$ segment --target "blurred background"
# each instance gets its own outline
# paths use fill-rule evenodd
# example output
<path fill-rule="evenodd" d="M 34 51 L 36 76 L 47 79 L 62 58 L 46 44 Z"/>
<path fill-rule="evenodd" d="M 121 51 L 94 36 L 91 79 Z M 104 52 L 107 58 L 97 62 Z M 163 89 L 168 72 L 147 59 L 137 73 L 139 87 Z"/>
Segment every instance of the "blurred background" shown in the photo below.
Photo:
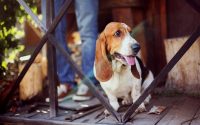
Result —
<path fill-rule="evenodd" d="M 150 68 L 156 76 L 172 57 L 197 27 L 200 21 L 200 15 L 184 0 L 100 0 L 99 17 L 99 34 L 109 22 L 115 21 L 124 22 L 132 28 L 134 33 L 134 37 L 142 46 L 142 52 L 143 60 L 149 69 Z M 24 64 L 30 57 L 33 51 L 44 34 L 31 19 L 31 18 L 15 0 L 0 0 L 0 79 L 0 94 L 6 96 L 6 91 L 9 87 L 16 79 L 18 75 Z M 177 91 L 181 93 L 195 94 L 199 94 L 200 84 L 200 77 L 196 74 L 200 74 L 200 43 L 198 41 L 183 58 L 160 84 L 159 87 L 164 87 L 170 90 Z M 77 27 L 73 5 L 71 7 L 67 14 L 66 12 L 68 24 L 66 36 L 66 40 L 73 53 L 72 57 L 79 66 L 80 64 L 81 57 L 80 50 L 81 42 Z M 45 48 L 43 51 L 34 63 L 41 65 L 44 69 L 33 69 L 42 73 L 42 78 L 35 78 L 43 82 L 46 76 L 46 68 L 43 63 L 46 57 Z M 33 1 L 26 0 L 27 4 L 31 7 L 32 11 L 42 20 L 41 9 L 41 0 L 31 0 Z"/>

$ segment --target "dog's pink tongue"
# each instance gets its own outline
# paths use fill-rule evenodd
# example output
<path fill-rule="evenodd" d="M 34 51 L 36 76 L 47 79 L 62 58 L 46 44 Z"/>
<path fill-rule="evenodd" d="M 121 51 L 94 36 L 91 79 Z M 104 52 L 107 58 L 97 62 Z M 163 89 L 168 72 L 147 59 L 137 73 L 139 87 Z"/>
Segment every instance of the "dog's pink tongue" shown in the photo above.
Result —
<path fill-rule="evenodd" d="M 135 57 L 131 56 L 124 56 L 125 59 L 129 66 L 130 65 L 135 65 Z"/>

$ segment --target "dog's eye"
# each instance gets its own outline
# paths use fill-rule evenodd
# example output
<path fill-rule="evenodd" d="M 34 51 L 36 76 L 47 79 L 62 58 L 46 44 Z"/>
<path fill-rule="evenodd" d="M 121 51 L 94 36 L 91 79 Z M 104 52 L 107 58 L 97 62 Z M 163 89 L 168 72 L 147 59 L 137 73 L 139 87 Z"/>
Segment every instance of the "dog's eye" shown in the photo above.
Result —
<path fill-rule="evenodd" d="M 115 32 L 114 36 L 119 37 L 121 36 L 121 31 L 119 30 Z"/>

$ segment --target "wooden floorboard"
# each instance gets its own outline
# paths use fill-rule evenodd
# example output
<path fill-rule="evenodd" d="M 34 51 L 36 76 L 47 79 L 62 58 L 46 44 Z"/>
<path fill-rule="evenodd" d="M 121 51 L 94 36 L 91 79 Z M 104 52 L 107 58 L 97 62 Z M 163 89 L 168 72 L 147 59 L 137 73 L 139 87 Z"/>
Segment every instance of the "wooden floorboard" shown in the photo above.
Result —
<path fill-rule="evenodd" d="M 197 111 L 194 117 L 192 117 L 194 118 L 189 121 L 190 123 L 190 125 L 200 125 L 200 106 L 199 106 Z"/>
<path fill-rule="evenodd" d="M 74 120 L 73 122 L 82 123 L 96 123 L 103 119 L 104 119 L 104 115 L 103 114 L 104 108 L 101 109 L 88 115 L 86 115 L 86 116 L 79 119 Z"/>
<path fill-rule="evenodd" d="M 177 96 L 173 97 L 161 96 L 153 96 L 153 97 L 150 103 L 147 107 L 147 111 L 149 111 L 152 106 L 166 106 L 167 108 L 165 111 L 158 115 L 154 114 L 148 114 L 147 112 L 136 114 L 130 121 L 125 124 L 128 125 L 132 125 L 130 124 L 139 125 L 192 125 L 200 125 L 200 99 L 184 96 Z M 49 115 L 49 110 L 48 106 L 42 108 L 40 107 L 28 113 L 24 112 L 25 110 L 23 112 L 11 113 L 7 113 L 2 116 L 6 116 L 6 119 L 10 121 L 11 120 L 15 121 L 19 123 L 20 123 L 21 120 L 25 119 L 24 121 L 29 124 L 29 123 L 33 123 L 37 124 L 41 123 L 37 121 L 44 121 L 44 123 L 51 123 L 51 125 L 66 124 L 64 123 L 71 124 L 85 124 L 83 125 L 92 124 L 107 124 L 111 125 L 123 124 L 118 122 L 115 118 L 111 116 L 105 117 L 104 112 L 103 114 L 104 108 L 99 107 L 101 108 L 96 107 L 98 110 L 94 112 L 88 114 L 84 116 L 74 120 L 65 120 L 65 118 L 72 115 L 75 113 L 83 112 L 81 107 L 73 108 L 77 110 L 75 111 L 71 111 L 67 110 L 59 109 L 58 116 L 54 118 L 50 118 Z M 0 114 L 0 120 L 6 121 L 3 117 L 2 118 Z M 95 105 L 98 103 L 94 102 L 91 104 Z M 86 110 L 87 111 L 90 109 Z"/>
<path fill-rule="evenodd" d="M 134 118 L 133 116 L 132 123 L 132 124 L 137 125 L 153 125 L 155 124 L 167 114 L 169 110 L 172 106 L 173 105 L 178 101 L 176 96 L 175 98 L 166 97 L 162 96 L 164 97 L 154 97 L 151 102 L 150 105 L 151 105 L 147 111 L 149 111 L 149 109 L 153 106 L 166 106 L 166 110 L 160 114 L 159 115 L 153 114 L 149 114 L 146 112 L 137 114 Z"/>
<path fill-rule="evenodd" d="M 176 104 L 174 105 L 173 106 L 165 116 L 159 121 L 157 125 L 189 125 L 190 121 L 189 123 L 188 120 L 192 119 L 196 113 L 197 109 L 198 110 L 200 103 L 199 99 L 195 99 L 187 97 L 181 97 L 183 98 L 179 99 L 178 103 L 174 103 Z"/>
<path fill-rule="evenodd" d="M 78 111 L 79 110 L 83 110 L 88 107 L 93 107 L 101 105 L 98 99 L 96 98 L 94 98 L 88 101 L 80 102 L 75 102 L 72 100 L 67 100 L 60 103 L 59 102 L 59 106 L 66 107 L 64 108 L 72 109 Z"/>

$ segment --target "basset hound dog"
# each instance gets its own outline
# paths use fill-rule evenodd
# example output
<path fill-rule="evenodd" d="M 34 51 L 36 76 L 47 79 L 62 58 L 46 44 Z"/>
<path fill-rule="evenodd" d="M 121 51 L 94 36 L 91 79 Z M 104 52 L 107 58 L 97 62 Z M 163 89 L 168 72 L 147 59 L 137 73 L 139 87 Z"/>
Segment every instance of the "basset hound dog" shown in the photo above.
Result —
<path fill-rule="evenodd" d="M 131 31 L 130 27 L 123 23 L 117 22 L 111 22 L 106 26 L 104 30 L 99 36 L 97 40 L 96 47 L 96 52 L 94 66 L 94 73 L 97 80 L 99 81 L 101 86 L 105 92 L 107 96 L 112 107 L 117 111 L 120 106 L 118 101 L 118 97 L 122 99 L 122 104 L 125 105 L 133 103 L 138 99 L 141 94 L 150 84 L 154 78 L 152 72 L 145 67 L 142 62 L 140 58 L 137 56 L 140 49 L 139 43 L 133 38 L 131 36 L 129 32 Z M 151 96 L 149 95 L 142 104 L 138 107 L 137 112 L 141 112 L 146 111 L 145 104 L 149 103 Z M 104 112 L 107 113 L 109 112 Z"/>

